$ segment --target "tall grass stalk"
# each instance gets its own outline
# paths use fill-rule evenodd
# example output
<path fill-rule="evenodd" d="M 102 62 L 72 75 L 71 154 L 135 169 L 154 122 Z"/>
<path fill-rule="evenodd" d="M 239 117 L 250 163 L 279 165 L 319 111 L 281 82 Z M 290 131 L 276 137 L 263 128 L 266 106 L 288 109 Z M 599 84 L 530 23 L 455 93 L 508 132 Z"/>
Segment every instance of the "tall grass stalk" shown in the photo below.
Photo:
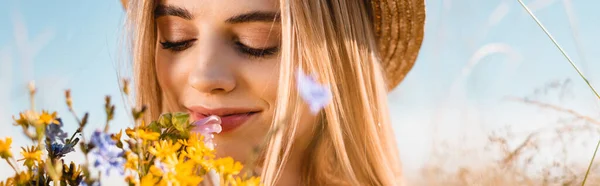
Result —
<path fill-rule="evenodd" d="M 537 18 L 529 8 L 524 4 L 522 0 L 517 0 L 521 5 L 535 21 L 538 25 L 545 33 L 551 40 L 554 44 L 561 52 L 563 55 L 577 72 L 581 78 L 582 78 L 592 91 L 599 100 L 600 100 L 600 95 L 594 88 L 568 55 L 564 50 L 553 37 L 543 25 Z M 600 146 L 600 140 L 599 140 L 593 154 L 592 159 L 591 159 L 585 175 L 584 179 L 582 183 L 582 186 L 586 184 L 585 183 L 588 177 L 591 168 L 598 150 Z"/>

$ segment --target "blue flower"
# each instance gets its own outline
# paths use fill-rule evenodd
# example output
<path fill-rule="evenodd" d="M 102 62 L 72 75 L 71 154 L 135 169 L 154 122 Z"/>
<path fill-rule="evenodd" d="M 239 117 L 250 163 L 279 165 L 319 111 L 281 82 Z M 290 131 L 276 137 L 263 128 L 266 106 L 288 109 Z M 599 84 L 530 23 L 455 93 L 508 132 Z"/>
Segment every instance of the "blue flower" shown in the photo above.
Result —
<path fill-rule="evenodd" d="M 124 173 L 123 164 L 125 163 L 125 159 L 123 157 L 124 151 L 116 146 L 116 142 L 111 138 L 109 134 L 102 133 L 101 131 L 95 131 L 91 137 L 90 141 L 95 147 L 91 153 L 92 158 L 94 161 L 94 167 L 105 171 L 107 175 L 110 175 L 111 170 L 117 170 L 121 175 Z"/>
<path fill-rule="evenodd" d="M 116 145 L 116 143 L 111 137 L 109 134 L 106 134 L 100 131 L 101 130 L 96 130 L 92 135 L 90 141 L 90 143 L 97 147 L 101 149 L 106 148 L 110 146 Z"/>
<path fill-rule="evenodd" d="M 308 103 L 309 106 L 312 113 L 315 114 L 317 113 L 328 104 L 330 103 L 332 98 L 332 94 L 329 88 L 325 85 L 320 84 L 312 77 L 307 75 L 303 72 L 302 68 L 298 68 L 297 73 L 296 79 L 299 93 L 303 100 Z"/>
<path fill-rule="evenodd" d="M 49 124 L 46 128 L 45 133 L 47 141 L 46 149 L 48 152 L 50 157 L 54 159 L 55 158 L 60 158 L 64 157 L 68 153 L 74 151 L 74 147 L 79 140 L 76 138 L 72 141 L 68 143 L 65 142 L 66 137 L 67 139 L 68 134 L 62 130 L 63 123 L 61 119 L 57 117 L 58 124 Z"/>
<path fill-rule="evenodd" d="M 49 154 L 50 157 L 55 158 L 60 158 L 64 157 L 67 153 L 75 151 L 74 150 L 74 146 L 78 143 L 70 143 L 66 145 L 60 143 L 56 143 L 56 142 L 49 145 L 47 145 L 47 150 Z"/>
<path fill-rule="evenodd" d="M 80 183 L 80 186 L 100 186 L 101 184 L 99 182 L 95 181 L 90 184 L 92 185 L 88 185 L 83 179 Z"/>
<path fill-rule="evenodd" d="M 61 119 L 59 118 L 55 119 L 60 123 L 56 124 L 49 124 L 46 128 L 46 132 L 45 130 L 46 137 L 50 142 L 51 144 L 56 142 L 59 141 L 63 143 L 63 145 L 65 141 L 63 141 L 67 138 L 68 134 L 62 130 L 62 128 L 63 124 Z"/>

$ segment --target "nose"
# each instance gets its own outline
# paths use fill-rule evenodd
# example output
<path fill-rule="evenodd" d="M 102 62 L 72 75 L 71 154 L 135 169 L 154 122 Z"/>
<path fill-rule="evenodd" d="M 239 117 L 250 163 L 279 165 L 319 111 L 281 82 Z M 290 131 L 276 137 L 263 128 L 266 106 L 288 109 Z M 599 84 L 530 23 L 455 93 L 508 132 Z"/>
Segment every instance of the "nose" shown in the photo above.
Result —
<path fill-rule="evenodd" d="M 198 59 L 192 70 L 188 76 L 188 81 L 191 86 L 198 91 L 205 93 L 214 94 L 227 93 L 232 91 L 236 86 L 236 82 L 233 67 L 229 65 L 229 63 L 224 55 L 216 53 L 216 49 L 221 46 L 214 45 L 218 42 L 205 41 L 198 48 Z"/>

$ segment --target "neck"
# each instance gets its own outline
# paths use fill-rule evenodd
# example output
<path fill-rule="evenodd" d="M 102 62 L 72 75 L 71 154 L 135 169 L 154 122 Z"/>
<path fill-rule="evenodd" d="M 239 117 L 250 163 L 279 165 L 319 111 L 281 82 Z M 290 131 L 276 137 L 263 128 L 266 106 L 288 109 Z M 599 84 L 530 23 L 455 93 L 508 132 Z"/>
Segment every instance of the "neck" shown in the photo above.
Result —
<path fill-rule="evenodd" d="M 286 186 L 290 186 L 301 185 L 302 179 L 302 167 L 304 158 L 304 154 L 302 153 L 291 153 L 290 156 L 281 171 L 279 180 L 278 180 L 276 185 Z"/>
<path fill-rule="evenodd" d="M 297 139 L 290 151 L 285 163 L 281 169 L 279 174 L 279 178 L 275 185 L 282 186 L 290 186 L 303 185 L 303 179 L 305 168 L 309 161 L 310 161 L 310 157 L 307 157 L 310 153 L 308 142 L 310 140 L 304 139 Z M 261 172 L 259 168 L 256 172 Z"/>

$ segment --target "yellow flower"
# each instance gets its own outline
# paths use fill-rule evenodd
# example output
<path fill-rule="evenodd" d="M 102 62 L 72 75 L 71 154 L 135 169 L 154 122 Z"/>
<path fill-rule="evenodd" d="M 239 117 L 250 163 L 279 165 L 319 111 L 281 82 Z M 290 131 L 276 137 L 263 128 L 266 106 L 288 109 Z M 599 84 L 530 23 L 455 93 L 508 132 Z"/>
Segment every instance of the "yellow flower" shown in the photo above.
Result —
<path fill-rule="evenodd" d="M 188 186 L 186 185 L 194 186 L 198 185 L 203 179 L 205 173 L 200 171 L 197 165 L 192 161 L 187 161 L 185 156 L 180 156 L 174 163 L 170 165 L 161 161 L 162 167 L 156 167 L 160 165 L 155 164 L 150 167 L 150 172 L 153 176 L 162 177 L 162 181 L 165 181 L 169 185 L 173 185 Z"/>
<path fill-rule="evenodd" d="M 4 139 L 6 140 L 0 140 L 0 157 L 6 159 L 12 157 L 11 146 L 12 142 L 12 138 L 10 137 L 8 137 Z"/>
<path fill-rule="evenodd" d="M 17 183 L 14 185 L 27 185 L 31 184 L 28 182 L 31 180 L 31 176 L 29 172 L 24 171 L 19 173 L 17 173 L 14 177 L 14 181 Z"/>
<path fill-rule="evenodd" d="M 137 180 L 136 176 L 131 175 L 127 175 L 125 178 L 125 180 L 128 184 L 129 182 L 129 185 L 140 185 L 139 181 Z"/>
<path fill-rule="evenodd" d="M 187 147 L 204 148 L 205 148 L 208 150 L 210 150 L 205 145 L 202 140 L 203 140 L 203 136 L 200 134 L 195 133 L 191 135 L 190 136 L 188 139 L 179 139 L 178 142 Z"/>
<path fill-rule="evenodd" d="M 23 113 L 19 113 L 19 117 L 18 119 L 13 116 L 13 119 L 17 125 L 26 126 L 28 125 L 28 121 L 26 115 Z"/>
<path fill-rule="evenodd" d="M 149 131 L 148 131 L 141 129 L 132 129 L 128 128 L 127 130 L 126 128 L 126 133 L 129 137 L 134 138 L 139 138 L 145 141 L 154 141 L 159 139 L 160 133 Z"/>
<path fill-rule="evenodd" d="M 22 147 L 21 155 L 23 155 L 23 159 L 18 160 L 21 161 L 25 160 L 24 165 L 24 166 L 31 167 L 33 166 L 36 161 L 41 161 L 41 157 L 42 153 L 37 147 L 32 146 L 28 148 L 27 149 Z"/>
<path fill-rule="evenodd" d="M 26 112 L 21 112 L 19 113 L 19 117 L 18 119 L 13 116 L 13 120 L 15 121 L 15 125 L 18 126 L 27 127 L 34 124 L 38 118 L 38 114 L 36 112 L 32 111 L 24 111 Z"/>
<path fill-rule="evenodd" d="M 151 174 L 155 175 L 156 176 L 160 176 L 164 174 L 164 172 L 159 168 L 158 168 L 154 165 L 152 165 L 149 170 Z"/>
<path fill-rule="evenodd" d="M 135 171 L 137 171 L 139 166 L 138 165 L 139 160 L 138 156 L 134 153 L 130 151 L 126 151 L 125 154 L 126 159 L 126 163 L 124 165 L 125 169 L 129 169 Z"/>
<path fill-rule="evenodd" d="M 226 158 L 220 158 L 216 160 L 214 160 L 213 164 L 215 171 L 221 175 L 224 179 L 233 179 L 232 175 L 233 176 L 239 174 L 243 167 L 241 163 L 239 162 L 234 161 L 233 158 L 229 157 L 224 157 Z"/>
<path fill-rule="evenodd" d="M 119 133 L 113 134 L 112 133 L 111 138 L 115 141 L 120 141 L 121 139 L 122 134 L 122 130 L 120 130 Z"/>
<path fill-rule="evenodd" d="M 142 130 L 138 130 L 138 134 L 141 139 L 146 140 L 153 141 L 158 139 L 160 135 L 159 133 L 155 132 L 148 131 Z"/>
<path fill-rule="evenodd" d="M 51 114 L 47 111 L 42 111 L 42 113 L 39 117 L 38 122 L 46 125 L 51 124 L 59 124 L 58 120 L 56 120 L 57 113 L 55 112 L 51 113 Z"/>
<path fill-rule="evenodd" d="M 143 177 L 142 178 L 140 182 L 141 183 L 140 186 L 155 186 L 159 179 L 159 177 L 156 177 L 151 174 L 147 174 Z"/>
<path fill-rule="evenodd" d="M 158 142 L 153 143 L 155 144 L 149 148 L 148 152 L 149 152 L 162 161 L 167 164 L 172 166 L 173 165 L 177 162 L 177 151 L 181 148 L 181 144 L 177 143 L 173 143 L 172 141 L 168 140 L 162 140 Z"/>
<path fill-rule="evenodd" d="M 237 177 L 232 185 L 235 186 L 261 186 L 260 179 L 259 177 L 253 177 L 244 180 L 238 177 Z"/>
<path fill-rule="evenodd" d="M 175 167 L 174 176 L 175 180 L 173 180 L 175 185 L 190 186 L 195 186 L 199 184 L 203 179 L 200 175 L 197 174 L 195 170 L 197 170 L 195 165 L 193 162 L 187 161 L 182 163 L 178 163 Z"/>
<path fill-rule="evenodd" d="M 185 148 L 181 153 L 181 155 L 193 161 L 198 164 L 201 164 L 205 169 L 209 169 L 210 168 L 208 164 L 207 158 L 213 158 L 215 157 L 214 152 L 215 151 L 209 148 L 203 143 L 201 135 L 199 138 L 197 135 L 193 135 L 187 140 L 178 140 L 178 142 L 185 146 Z"/>
<path fill-rule="evenodd" d="M 57 118 L 57 113 L 55 112 L 50 113 L 47 111 L 42 111 L 41 115 L 38 113 L 34 111 L 29 110 L 24 112 L 19 113 L 19 118 L 15 118 L 13 115 L 13 120 L 15 121 L 15 125 L 20 126 L 27 127 L 31 125 L 38 125 L 42 124 L 46 125 L 51 124 L 59 124 L 59 121 L 55 118 Z"/>

